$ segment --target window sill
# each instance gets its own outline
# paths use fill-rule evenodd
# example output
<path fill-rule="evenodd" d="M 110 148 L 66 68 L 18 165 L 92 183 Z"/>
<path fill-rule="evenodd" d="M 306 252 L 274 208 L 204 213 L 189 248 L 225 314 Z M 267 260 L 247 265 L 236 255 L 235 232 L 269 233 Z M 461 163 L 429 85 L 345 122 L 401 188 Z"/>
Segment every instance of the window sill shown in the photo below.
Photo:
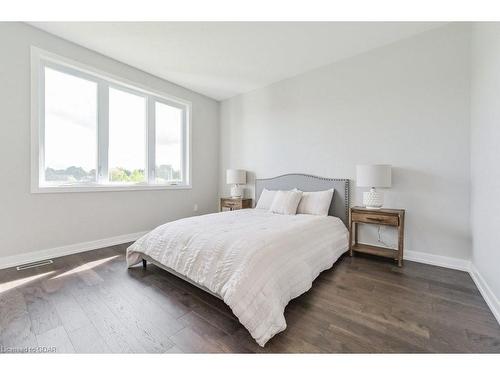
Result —
<path fill-rule="evenodd" d="M 87 185 L 58 186 L 33 186 L 30 192 L 35 194 L 40 193 L 67 193 L 90 192 L 108 192 L 129 191 L 152 190 L 187 190 L 193 187 L 190 185 L 125 185 L 124 186 L 118 185 L 95 185 L 91 186 Z"/>

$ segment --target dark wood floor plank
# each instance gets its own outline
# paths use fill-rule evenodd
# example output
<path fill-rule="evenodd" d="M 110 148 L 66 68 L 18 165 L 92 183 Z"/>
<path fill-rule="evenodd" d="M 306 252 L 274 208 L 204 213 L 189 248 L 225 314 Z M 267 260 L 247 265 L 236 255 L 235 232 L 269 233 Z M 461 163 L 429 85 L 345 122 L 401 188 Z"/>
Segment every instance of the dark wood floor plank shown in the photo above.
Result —
<path fill-rule="evenodd" d="M 60 318 L 54 305 L 47 294 L 40 285 L 32 285 L 34 286 L 29 286 L 22 289 L 28 312 L 32 323 L 31 327 L 34 334 L 39 335 L 47 331 L 60 326 L 61 322 Z"/>
<path fill-rule="evenodd" d="M 201 335 L 189 327 L 186 327 L 170 338 L 175 344 L 175 346 L 185 353 L 227 353 L 228 351 L 224 349 L 223 345 L 222 345 L 210 337 Z"/>
<path fill-rule="evenodd" d="M 139 315 L 142 321 L 147 322 L 148 325 L 153 327 L 167 337 L 181 330 L 185 326 L 177 317 L 170 314 L 161 307 L 161 304 L 156 303 L 153 299 L 150 298 L 139 290 L 132 288 L 123 288 L 123 284 L 105 284 L 105 292 L 114 296 L 119 296 L 124 303 L 138 315 Z"/>
<path fill-rule="evenodd" d="M 172 332 L 177 332 L 179 329 L 173 331 L 168 327 L 171 327 L 170 322 L 158 319 L 155 319 L 154 315 L 150 314 L 139 304 L 135 306 L 126 299 L 122 297 L 122 294 L 108 289 L 104 286 L 100 286 L 97 291 L 106 305 L 122 323 L 131 335 L 133 335 L 141 346 L 145 348 L 147 352 L 158 353 L 163 353 L 174 345 L 168 338 Z"/>
<path fill-rule="evenodd" d="M 113 352 L 108 346 L 93 324 L 89 324 L 91 325 L 84 326 L 68 332 L 68 336 L 74 348 L 77 353 L 108 353 Z"/>
<path fill-rule="evenodd" d="M 140 280 L 143 286 L 139 287 L 142 293 L 153 301 L 161 301 L 161 308 L 168 314 L 176 318 L 180 317 L 191 311 L 191 307 L 185 303 L 182 302 L 183 299 L 181 291 L 171 287 L 169 284 L 155 279 L 155 275 L 151 275 Z"/>
<path fill-rule="evenodd" d="M 473 352 L 496 353 L 500 353 L 500 340 L 499 336 L 492 331 L 488 334 L 479 333 L 476 331 L 465 329 L 465 332 L 467 337 L 468 347 L 469 351 Z"/>
<path fill-rule="evenodd" d="M 7 347 L 14 347 L 35 344 L 36 346 L 36 337 L 31 328 L 31 320 L 26 305 L 23 294 L 17 290 L 10 290 L 0 294 L 0 345 Z"/>
<path fill-rule="evenodd" d="M 171 339 L 182 351 L 187 352 L 228 353 L 239 353 L 248 352 L 248 350 L 241 346 L 235 341 L 233 337 L 229 335 L 220 329 L 214 326 L 193 311 L 180 318 L 187 327 L 171 337 Z"/>
<path fill-rule="evenodd" d="M 93 325 L 96 328 L 106 344 L 112 352 L 119 353 L 138 353 L 147 352 L 130 333 L 119 317 L 116 317 L 101 298 L 96 293 L 84 288 L 72 290 L 73 296 L 80 305 Z"/>
<path fill-rule="evenodd" d="M 49 294 L 49 298 L 53 303 L 63 326 L 69 332 L 81 329 L 83 327 L 87 327 L 91 326 L 90 320 L 84 311 L 67 288 L 63 288 L 57 293 Z"/>
<path fill-rule="evenodd" d="M 38 335 L 37 336 L 38 345 L 42 347 L 47 348 L 53 347 L 56 350 L 52 353 L 74 353 L 75 351 L 73 346 L 63 326 L 60 326 L 44 332 Z M 53 351 L 48 351 L 49 354 Z"/>
<path fill-rule="evenodd" d="M 168 354 L 184 354 L 184 353 L 181 349 L 174 345 L 175 346 L 173 346 L 164 353 Z"/>
<path fill-rule="evenodd" d="M 266 352 L 285 353 L 326 353 L 326 351 L 321 349 L 320 347 L 312 343 L 295 336 L 287 334 L 284 334 L 280 340 L 276 340 L 269 343 Z"/>

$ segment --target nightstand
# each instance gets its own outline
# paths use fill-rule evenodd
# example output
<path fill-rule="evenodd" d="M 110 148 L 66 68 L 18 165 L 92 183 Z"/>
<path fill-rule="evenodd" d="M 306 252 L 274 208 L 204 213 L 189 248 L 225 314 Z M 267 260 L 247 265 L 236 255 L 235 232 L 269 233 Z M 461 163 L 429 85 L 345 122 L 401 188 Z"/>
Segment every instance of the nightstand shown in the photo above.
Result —
<path fill-rule="evenodd" d="M 350 210 L 349 233 L 349 243 L 350 257 L 355 252 L 363 253 L 381 256 L 393 259 L 398 262 L 398 266 L 402 266 L 403 259 L 404 237 L 404 227 L 405 209 L 386 209 L 384 208 L 375 210 L 362 207 L 352 207 Z M 386 225 L 398 228 L 398 248 L 394 249 L 364 244 L 358 242 L 358 226 L 360 223 L 365 224 Z"/>
<path fill-rule="evenodd" d="M 252 199 L 250 198 L 234 198 L 229 197 L 225 198 L 220 198 L 220 211 L 223 211 L 224 208 L 229 209 L 230 211 L 247 208 L 252 208 Z"/>

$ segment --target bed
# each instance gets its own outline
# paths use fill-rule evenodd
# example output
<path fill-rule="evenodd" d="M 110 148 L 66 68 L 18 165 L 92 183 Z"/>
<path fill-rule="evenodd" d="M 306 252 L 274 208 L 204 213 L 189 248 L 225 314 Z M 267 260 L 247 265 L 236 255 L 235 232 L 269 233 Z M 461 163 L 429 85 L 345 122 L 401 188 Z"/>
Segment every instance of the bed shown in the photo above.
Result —
<path fill-rule="evenodd" d="M 284 310 L 289 301 L 310 289 L 313 281 L 321 272 L 332 267 L 336 261 L 348 248 L 348 232 L 346 227 L 349 204 L 349 180 L 324 178 L 300 174 L 289 174 L 268 179 L 256 179 L 255 196 L 259 197 L 263 189 L 274 190 L 290 190 L 294 188 L 304 191 L 319 191 L 334 188 L 335 192 L 327 216 L 305 215 L 282 215 L 259 209 L 246 209 L 191 217 L 163 224 L 139 239 L 127 249 L 127 263 L 129 267 L 139 263 L 148 261 L 199 287 L 224 301 L 260 346 L 264 346 L 269 339 L 286 328 Z"/>

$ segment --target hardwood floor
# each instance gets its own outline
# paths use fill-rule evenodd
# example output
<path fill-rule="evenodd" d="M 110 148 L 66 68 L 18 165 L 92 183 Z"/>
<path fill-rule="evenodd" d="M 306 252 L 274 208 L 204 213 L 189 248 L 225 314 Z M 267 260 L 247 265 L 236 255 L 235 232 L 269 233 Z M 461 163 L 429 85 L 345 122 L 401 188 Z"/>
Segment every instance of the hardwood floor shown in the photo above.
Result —
<path fill-rule="evenodd" d="M 0 349 L 43 346 L 54 347 L 57 352 L 175 353 L 258 352 L 382 353 L 459 352 L 500 352 L 500 327 L 467 273 L 407 261 L 402 269 L 389 262 L 368 257 L 341 258 L 333 268 L 321 274 L 310 291 L 290 302 L 286 309 L 287 329 L 270 340 L 264 348 L 259 347 L 225 304 L 216 298 L 150 264 L 146 271 L 140 266 L 127 270 L 124 258 L 126 244 L 55 259 L 52 265 L 20 271 L 14 269 L 0 270 Z"/>

